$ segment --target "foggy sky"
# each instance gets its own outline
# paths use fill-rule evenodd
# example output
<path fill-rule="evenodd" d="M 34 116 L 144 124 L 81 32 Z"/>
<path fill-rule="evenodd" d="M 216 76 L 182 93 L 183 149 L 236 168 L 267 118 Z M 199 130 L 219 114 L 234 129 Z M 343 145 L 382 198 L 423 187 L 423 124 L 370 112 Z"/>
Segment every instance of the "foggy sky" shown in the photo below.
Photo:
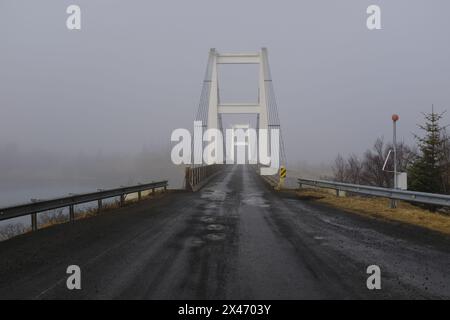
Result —
<path fill-rule="evenodd" d="M 170 150 L 170 132 L 176 128 L 191 128 L 199 100 L 209 49 L 214 47 L 220 52 L 258 51 L 263 46 L 267 47 L 289 163 L 330 163 L 337 154 L 362 153 L 381 135 L 390 141 L 391 131 L 390 115 L 395 112 L 400 115 L 398 137 L 412 143 L 422 111 L 429 111 L 433 102 L 438 112 L 450 107 L 450 2 L 446 0 L 421 1 L 401 0 L 284 1 L 202 0 L 159 1 L 102 0 L 40 1 L 0 0 L 0 146 L 14 145 L 23 150 L 45 150 L 67 154 L 110 152 L 137 153 L 143 149 Z M 221 73 L 222 94 L 232 100 L 257 98 L 256 71 L 250 67 L 242 71 L 235 67 Z M 366 27 L 366 7 L 371 4 L 381 5 L 383 30 L 369 31 Z M 82 9 L 82 31 L 69 31 L 66 27 L 66 7 L 77 3 Z M 446 114 L 443 121 L 450 124 L 450 114 Z"/>

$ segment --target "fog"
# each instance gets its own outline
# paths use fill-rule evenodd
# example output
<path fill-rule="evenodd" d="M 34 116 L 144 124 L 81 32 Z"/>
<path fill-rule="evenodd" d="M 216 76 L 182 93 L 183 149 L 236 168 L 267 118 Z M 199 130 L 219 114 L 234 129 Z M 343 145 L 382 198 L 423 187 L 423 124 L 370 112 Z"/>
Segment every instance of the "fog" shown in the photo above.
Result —
<path fill-rule="evenodd" d="M 0 183 L 2 190 L 21 190 L 12 182 L 51 181 L 93 180 L 92 187 L 142 182 L 182 172 L 170 165 L 170 134 L 174 128 L 192 128 L 193 117 L 198 105 L 209 48 L 225 52 L 255 51 L 264 46 L 269 49 L 269 58 L 289 165 L 300 167 L 327 167 L 337 154 L 362 153 L 380 136 L 391 139 L 391 113 L 400 114 L 398 138 L 411 144 L 423 111 L 429 111 L 433 103 L 438 112 L 450 107 L 450 18 L 450 4 L 447 0 L 421 1 L 404 0 L 286 1 L 236 1 L 193 0 L 175 1 L 59 0 L 47 1 L 0 0 Z M 255 69 L 228 68 L 221 72 L 222 94 L 231 100 L 252 99 L 257 93 Z M 82 12 L 82 31 L 71 31 L 66 28 L 66 7 L 71 4 L 80 5 Z M 382 30 L 369 31 L 366 26 L 366 9 L 371 3 L 381 6 Z M 443 120 L 450 123 L 448 113 Z"/>

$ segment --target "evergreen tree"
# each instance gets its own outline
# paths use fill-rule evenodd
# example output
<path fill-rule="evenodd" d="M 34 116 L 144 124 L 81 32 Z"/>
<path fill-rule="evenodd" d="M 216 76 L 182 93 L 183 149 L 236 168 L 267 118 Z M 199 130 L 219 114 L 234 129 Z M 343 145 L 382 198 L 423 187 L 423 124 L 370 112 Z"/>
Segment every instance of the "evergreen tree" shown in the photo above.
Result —
<path fill-rule="evenodd" d="M 431 113 L 424 113 L 425 123 L 424 125 L 419 125 L 419 128 L 425 131 L 424 137 L 415 136 L 418 144 L 419 154 L 409 170 L 409 189 L 417 191 L 436 193 L 442 193 L 445 191 L 443 185 L 443 162 L 446 157 L 444 153 L 446 143 L 445 142 L 444 127 L 439 126 L 439 121 L 443 118 L 443 113 L 438 114 L 434 112 L 433 106 Z"/>

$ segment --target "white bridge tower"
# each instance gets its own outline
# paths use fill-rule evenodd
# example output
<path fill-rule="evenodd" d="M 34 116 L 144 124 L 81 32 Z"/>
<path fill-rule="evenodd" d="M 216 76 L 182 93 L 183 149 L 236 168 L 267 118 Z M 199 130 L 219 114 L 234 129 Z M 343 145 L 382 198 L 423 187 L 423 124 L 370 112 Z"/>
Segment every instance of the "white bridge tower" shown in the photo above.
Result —
<path fill-rule="evenodd" d="M 215 128 L 223 131 L 222 118 L 222 114 L 255 114 L 257 118 L 257 129 L 267 129 L 270 133 L 270 129 L 275 128 L 281 129 L 278 114 L 276 102 L 268 60 L 268 53 L 266 48 L 262 48 L 260 52 L 252 53 L 220 53 L 214 49 L 210 50 L 208 63 L 202 90 L 199 106 L 195 121 L 201 121 L 203 128 L 203 132 L 207 129 Z M 259 64 L 259 91 L 257 103 L 221 103 L 219 94 L 218 69 L 219 64 Z M 280 161 L 285 166 L 285 155 L 283 142 L 280 134 Z"/>

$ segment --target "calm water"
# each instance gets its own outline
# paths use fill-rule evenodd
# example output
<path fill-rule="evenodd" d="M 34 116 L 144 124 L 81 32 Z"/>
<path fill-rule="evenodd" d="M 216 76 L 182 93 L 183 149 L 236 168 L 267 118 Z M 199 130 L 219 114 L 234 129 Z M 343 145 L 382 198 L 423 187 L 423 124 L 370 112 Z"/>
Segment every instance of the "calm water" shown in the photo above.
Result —
<path fill-rule="evenodd" d="M 12 182 L 0 181 L 0 208 L 15 205 L 27 203 L 31 202 L 31 199 L 38 199 L 42 200 L 60 197 L 67 196 L 71 193 L 80 193 L 95 192 L 99 188 L 105 189 L 119 187 L 121 184 L 103 183 L 92 180 L 76 181 L 46 180 L 30 181 Z M 169 181 L 169 188 L 181 188 L 183 178 L 180 172 L 175 172 L 172 177 L 166 177 Z M 21 223 L 26 226 L 30 226 L 30 216 L 26 216 L 4 221 L 0 221 L 0 227 L 9 224 Z M 78 205 L 76 209 L 84 208 L 95 207 L 96 203 Z M 65 214 L 68 210 L 67 208 L 63 211 Z M 114 199 L 105 201 L 114 201 Z"/>
<path fill-rule="evenodd" d="M 96 191 L 97 187 L 93 183 L 85 182 L 82 183 L 54 181 L 43 181 L 37 182 L 31 182 L 9 183 L 8 185 L 0 184 L 0 207 L 4 207 L 32 202 L 31 199 L 38 199 L 42 200 L 55 198 L 69 195 L 69 193 L 83 193 Z M 12 223 L 22 223 L 27 226 L 30 224 L 30 217 L 28 216 L 18 218 L 4 221 L 0 221 L 0 226 Z"/>

